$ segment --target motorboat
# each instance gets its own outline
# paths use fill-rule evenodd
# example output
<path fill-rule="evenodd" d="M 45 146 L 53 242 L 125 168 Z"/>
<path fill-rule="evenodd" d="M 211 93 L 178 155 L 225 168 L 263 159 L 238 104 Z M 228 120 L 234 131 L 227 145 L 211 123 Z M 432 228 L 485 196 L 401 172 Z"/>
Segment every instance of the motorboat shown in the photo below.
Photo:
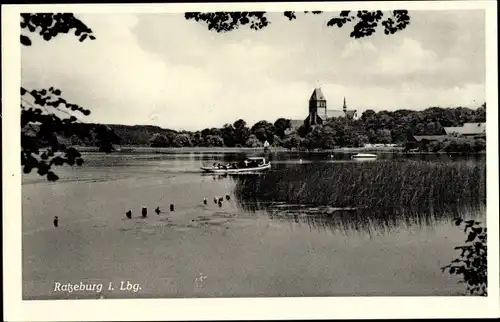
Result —
<path fill-rule="evenodd" d="M 350 159 L 359 160 L 372 160 L 377 159 L 377 155 L 373 154 L 363 153 L 359 153 L 350 157 L 352 158 Z"/>
<path fill-rule="evenodd" d="M 240 162 L 235 162 L 227 164 L 221 165 L 223 164 L 215 164 L 211 167 L 200 167 L 204 172 L 217 173 L 241 173 L 259 171 L 266 170 L 271 167 L 271 162 L 266 161 L 265 157 L 252 157 Z"/>

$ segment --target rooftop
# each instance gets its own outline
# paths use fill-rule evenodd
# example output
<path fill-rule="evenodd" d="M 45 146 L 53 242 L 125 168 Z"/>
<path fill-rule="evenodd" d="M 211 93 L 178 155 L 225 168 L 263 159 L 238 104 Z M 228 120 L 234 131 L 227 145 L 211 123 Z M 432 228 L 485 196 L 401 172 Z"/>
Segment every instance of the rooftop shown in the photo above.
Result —
<path fill-rule="evenodd" d="M 326 110 L 326 114 L 325 116 L 321 115 L 321 117 L 330 118 L 342 117 L 344 116 L 344 112 L 342 110 L 338 110 L 328 109 Z"/>
<path fill-rule="evenodd" d="M 461 127 L 444 127 L 445 132 L 449 135 L 454 133 L 462 135 L 472 135 L 485 134 L 486 132 L 486 123 L 463 123 L 465 124 Z"/>
<path fill-rule="evenodd" d="M 412 136 L 416 139 L 415 140 L 419 142 L 423 140 L 434 141 L 443 141 L 450 138 L 446 135 L 428 135 L 424 136 Z"/>
<path fill-rule="evenodd" d="M 315 88 L 310 98 L 310 101 L 325 101 L 326 99 L 323 94 L 320 88 Z"/>

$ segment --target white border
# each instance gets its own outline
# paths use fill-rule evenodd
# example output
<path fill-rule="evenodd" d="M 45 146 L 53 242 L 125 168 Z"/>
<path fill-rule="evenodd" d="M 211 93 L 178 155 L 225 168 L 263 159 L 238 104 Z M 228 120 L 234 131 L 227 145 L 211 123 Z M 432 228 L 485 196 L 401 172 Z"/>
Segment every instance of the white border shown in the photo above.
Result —
<path fill-rule="evenodd" d="M 496 317 L 500 315 L 498 185 L 498 105 L 496 1 L 407 1 L 403 2 L 293 3 L 156 4 L 82 5 L 2 5 L 2 78 L 3 166 L 4 310 L 5 320 L 11 321 L 148 320 L 304 319 L 361 318 Z M 222 299 L 165 299 L 30 301 L 22 301 L 21 283 L 21 187 L 19 114 L 20 55 L 19 32 L 19 13 L 23 11 L 49 12 L 60 11 L 79 13 L 154 13 L 167 12 L 253 10 L 276 11 L 294 10 L 298 11 L 311 10 L 334 11 L 346 9 L 387 9 L 404 8 L 410 10 L 486 9 L 486 97 L 488 111 L 487 124 L 487 171 L 488 175 L 487 190 L 487 222 L 489 230 L 489 296 L 485 298 L 451 297 L 371 297 L 301 298 L 244 298 Z"/>

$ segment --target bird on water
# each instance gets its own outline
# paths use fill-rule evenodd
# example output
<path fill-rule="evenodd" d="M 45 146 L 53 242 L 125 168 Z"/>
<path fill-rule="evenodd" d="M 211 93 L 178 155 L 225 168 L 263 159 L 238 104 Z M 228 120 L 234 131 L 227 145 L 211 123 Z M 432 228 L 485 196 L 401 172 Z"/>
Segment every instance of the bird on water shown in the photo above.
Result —
<path fill-rule="evenodd" d="M 57 227 L 58 227 L 58 216 L 55 216 L 53 222 L 54 226 Z"/>
<path fill-rule="evenodd" d="M 156 214 L 159 215 L 161 212 L 159 206 L 155 209 Z"/>
<path fill-rule="evenodd" d="M 218 200 L 218 198 L 216 197 L 214 197 L 214 203 L 217 204 Z"/>
<path fill-rule="evenodd" d="M 170 204 L 170 211 L 174 211 L 174 204 Z"/>
<path fill-rule="evenodd" d="M 204 197 L 203 202 L 206 206 L 207 203 L 207 199 L 208 198 Z"/>
<path fill-rule="evenodd" d="M 226 194 L 225 198 L 226 196 L 226 200 L 230 200 L 230 198 L 229 194 Z"/>
<path fill-rule="evenodd" d="M 128 219 L 131 219 L 132 215 L 132 214 L 131 210 L 130 210 L 126 212 L 126 215 Z"/>
<path fill-rule="evenodd" d="M 143 218 L 147 217 L 147 207 L 142 207 L 142 217 L 145 217 Z"/>

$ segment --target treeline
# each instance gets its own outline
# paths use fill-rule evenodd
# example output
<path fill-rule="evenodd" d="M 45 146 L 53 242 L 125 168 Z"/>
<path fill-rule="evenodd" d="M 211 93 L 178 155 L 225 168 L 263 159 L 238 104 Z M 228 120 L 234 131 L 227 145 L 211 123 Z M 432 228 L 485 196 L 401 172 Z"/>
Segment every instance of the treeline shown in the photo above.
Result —
<path fill-rule="evenodd" d="M 440 152 L 453 153 L 460 153 L 467 154 L 481 152 L 486 151 L 486 140 L 483 138 L 473 138 L 453 137 L 449 137 L 451 138 L 441 141 L 432 141 L 427 144 L 419 146 L 419 152 L 431 152 L 436 153 Z"/>
<path fill-rule="evenodd" d="M 366 110 L 358 120 L 351 120 L 341 117 L 326 120 L 322 125 L 311 127 L 303 125 L 293 129 L 291 119 L 280 118 L 273 123 L 263 120 L 250 127 L 242 118 L 231 124 L 226 124 L 220 128 L 206 128 L 200 131 L 177 131 L 156 126 L 101 125 L 115 134 L 114 144 L 134 146 L 173 147 L 262 147 L 266 141 L 272 146 L 293 149 L 332 149 L 338 147 L 359 147 L 368 143 L 377 144 L 403 144 L 406 140 L 408 135 L 438 135 L 445 134 L 443 127 L 460 126 L 467 122 L 486 122 L 486 103 L 476 109 L 471 109 L 462 107 L 452 108 L 445 108 L 433 107 L 422 111 L 404 110 L 376 112 L 372 110 Z M 83 139 L 77 136 L 70 137 L 68 143 L 73 145 L 88 146 L 94 146 L 97 136 L 89 135 Z"/>
<path fill-rule="evenodd" d="M 328 119 L 323 125 L 312 128 L 301 126 L 296 133 L 291 136 L 288 141 L 284 142 L 286 147 L 314 149 L 329 149 L 335 147 L 359 147 L 368 143 L 375 144 L 404 144 L 409 136 L 420 135 L 445 135 L 444 127 L 462 126 L 466 122 L 486 122 L 486 103 L 480 107 L 473 109 L 461 107 L 453 108 L 446 108 L 432 107 L 422 111 L 407 110 L 387 111 L 376 112 L 372 110 L 366 110 L 358 120 L 348 120 L 344 118 Z"/>

